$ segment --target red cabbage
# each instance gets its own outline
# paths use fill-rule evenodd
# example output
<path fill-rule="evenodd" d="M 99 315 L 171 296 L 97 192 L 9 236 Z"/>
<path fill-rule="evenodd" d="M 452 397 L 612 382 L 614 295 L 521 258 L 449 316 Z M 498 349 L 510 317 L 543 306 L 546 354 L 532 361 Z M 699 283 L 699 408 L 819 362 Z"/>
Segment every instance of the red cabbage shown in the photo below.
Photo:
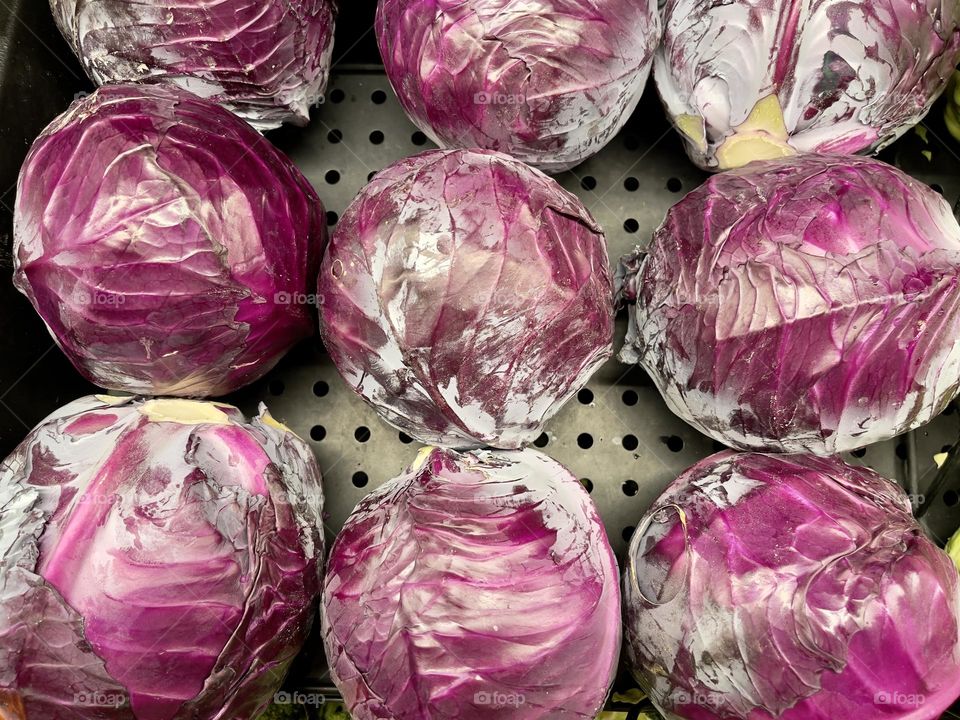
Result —
<path fill-rule="evenodd" d="M 108 86 L 75 104 L 44 131 L 32 147 L 21 172 L 15 215 L 15 283 L 42 316 L 55 340 L 87 379 L 102 387 L 143 394 L 204 396 L 225 394 L 265 375 L 293 344 L 312 333 L 315 321 L 302 299 L 312 292 L 326 231 L 324 209 L 306 179 L 279 151 L 235 115 L 172 86 Z"/>
<path fill-rule="evenodd" d="M 892 167 L 873 159 L 833 156 L 806 156 L 757 164 L 715 176 L 672 208 L 641 265 L 639 255 L 627 261 L 627 295 L 638 295 L 622 359 L 639 362 L 648 370 L 673 411 L 700 430 L 731 447 L 831 454 L 877 442 L 925 424 L 944 409 L 960 385 L 960 229 L 943 197 Z"/>
<path fill-rule="evenodd" d="M 390 165 L 362 190 L 342 217 L 324 256 L 319 284 L 321 328 L 327 349 L 345 380 L 392 424 L 425 442 L 458 446 L 487 444 L 510 448 L 537 438 L 544 424 L 612 353 L 613 301 L 604 234 L 580 202 L 545 175 L 501 154 L 484 151 L 430 151 Z"/>
<path fill-rule="evenodd" d="M 379 0 L 376 22 L 377 37 L 386 71 L 403 108 L 422 131 L 443 147 L 478 147 L 502 151 L 545 171 L 556 172 L 572 167 L 602 149 L 615 136 L 636 107 L 648 77 L 661 26 L 656 0 L 595 0 L 588 4 L 572 0 Z"/>
<path fill-rule="evenodd" d="M 322 99 L 330 68 L 336 9 L 334 0 L 298 0 L 294 3 L 276 0 L 182 0 L 176 3 L 138 2 L 131 0 L 49 0 L 58 26 L 95 83 L 150 81 L 172 82 L 236 113 L 261 130 L 276 127 L 285 121 L 301 125 L 308 123 L 310 106 Z"/>
<path fill-rule="evenodd" d="M 923 535 L 902 489 L 868 469 L 852 467 L 835 458 L 724 453 L 703 460 L 678 478 L 646 514 L 633 537 L 623 581 L 628 662 L 643 687 L 666 717 L 694 720 L 935 720 L 960 694 L 960 594 L 956 569 L 948 557 Z"/>
<path fill-rule="evenodd" d="M 148 400 L 99 396 L 75 401 L 46 418 L 0 466 L 0 698 L 5 693 L 32 718 L 103 720 L 239 719 L 256 717 L 268 704 L 307 635 L 315 612 L 323 557 L 322 494 L 319 469 L 308 446 L 262 410 L 250 423 L 232 406 L 185 400 Z"/>
<path fill-rule="evenodd" d="M 654 74 L 661 98 L 683 137 L 692 160 L 705 169 L 727 169 L 753 161 L 803 153 L 843 153 L 872 152 L 883 148 L 921 120 L 944 88 L 960 57 L 960 5 L 942 0 L 814 0 L 810 2 L 754 0 L 666 0 L 664 41 L 656 55 Z"/>
<path fill-rule="evenodd" d="M 583 487 L 565 468 L 536 451 L 459 453 L 426 448 L 411 468 L 364 499 L 350 517 L 332 549 L 323 594 L 323 634 L 331 671 L 354 720 L 381 718 L 436 720 L 441 718 L 518 720 L 594 718 L 603 706 L 619 660 L 621 625 L 616 563 L 596 509 Z"/>

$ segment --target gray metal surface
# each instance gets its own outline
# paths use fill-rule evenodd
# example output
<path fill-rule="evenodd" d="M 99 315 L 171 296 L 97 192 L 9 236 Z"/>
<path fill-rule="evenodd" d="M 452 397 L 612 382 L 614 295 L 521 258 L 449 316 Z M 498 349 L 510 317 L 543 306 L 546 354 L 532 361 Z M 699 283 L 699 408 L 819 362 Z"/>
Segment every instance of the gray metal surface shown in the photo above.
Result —
<path fill-rule="evenodd" d="M 644 372 L 611 360 L 592 379 L 586 388 L 553 419 L 536 445 L 581 478 L 595 500 L 621 564 L 630 534 L 654 499 L 682 470 L 722 447 L 673 416 Z M 269 377 L 234 399 L 249 412 L 261 401 L 314 447 L 324 474 L 329 543 L 363 495 L 394 476 L 414 459 L 418 445 L 381 420 L 341 379 L 317 339 L 289 355 Z M 326 102 L 317 108 L 309 128 L 280 130 L 270 138 L 294 160 L 313 183 L 326 206 L 330 228 L 372 174 L 396 160 L 433 146 L 406 118 L 380 68 L 356 67 L 333 76 Z M 580 197 L 606 231 L 611 262 L 648 239 L 671 206 L 706 177 L 688 161 L 654 94 L 648 92 L 628 126 L 603 152 L 556 180 Z M 917 432 L 846 455 L 847 461 L 866 465 L 902 483 L 918 502 L 937 472 L 933 456 L 946 450 L 960 435 L 960 412 L 951 411 Z M 960 194 L 960 161 L 947 144 L 928 136 L 909 135 L 884 157 L 941 190 L 953 203 Z M 329 680 L 318 634 L 313 635 L 294 673 L 292 683 L 335 699 L 338 693 Z M 960 473 L 950 479 L 941 497 L 931 499 L 924 519 L 931 534 L 943 543 L 959 524 L 957 503 Z M 619 350 L 626 328 L 625 317 L 618 318 L 615 347 Z"/>
<path fill-rule="evenodd" d="M 671 414 L 643 372 L 612 360 L 601 369 L 582 393 L 555 417 L 537 445 L 584 480 L 599 508 L 615 550 L 621 559 L 631 530 L 662 489 L 684 469 L 720 447 Z M 381 420 L 344 383 L 318 344 L 293 354 L 268 379 L 245 394 L 241 404 L 249 407 L 259 398 L 268 403 L 275 415 L 312 443 L 324 472 L 331 539 L 362 496 L 400 471 L 415 457 L 417 447 Z M 404 116 L 380 68 L 355 68 L 334 76 L 327 97 L 308 128 L 280 131 L 270 138 L 293 158 L 316 187 L 329 212 L 331 225 L 373 173 L 398 159 L 433 147 Z M 688 161 L 655 100 L 649 93 L 627 128 L 600 154 L 557 178 L 564 187 L 580 196 L 607 232 L 611 262 L 647 239 L 672 205 L 705 177 Z M 933 455 L 956 440 L 960 425 L 960 415 L 954 414 L 909 437 L 875 445 L 846 458 L 903 481 L 915 493 L 923 492 L 918 483 L 932 480 Z M 960 193 L 960 178 L 945 171 L 935 175 L 954 197 Z M 955 521 L 945 505 L 937 532 Z M 626 320 L 618 320 L 617 348 L 622 341 Z"/>

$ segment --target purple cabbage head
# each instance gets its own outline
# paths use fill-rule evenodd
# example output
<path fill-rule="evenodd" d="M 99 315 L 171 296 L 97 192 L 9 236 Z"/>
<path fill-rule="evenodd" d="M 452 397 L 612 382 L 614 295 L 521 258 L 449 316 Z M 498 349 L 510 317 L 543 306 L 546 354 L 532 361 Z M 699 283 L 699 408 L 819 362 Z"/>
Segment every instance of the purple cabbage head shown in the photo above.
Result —
<path fill-rule="evenodd" d="M 684 139 L 691 159 L 705 169 L 715 170 L 741 166 L 753 160 L 777 158 L 798 153 L 869 153 L 883 148 L 924 117 L 950 77 L 960 54 L 960 4 L 938 0 L 813 0 L 809 2 L 770 2 L 766 0 L 668 0 L 664 12 L 666 33 L 655 60 L 655 78 L 663 102 Z"/>
<path fill-rule="evenodd" d="M 563 467 L 537 451 L 459 453 L 425 447 L 411 468 L 362 500 L 332 547 L 323 593 L 323 636 L 332 674 L 354 719 L 439 720 L 443 718 L 521 720 L 594 718 L 601 709 L 616 671 L 622 632 L 616 563 L 596 509 L 582 485 Z"/>
<path fill-rule="evenodd" d="M 715 176 L 671 209 L 647 253 L 626 260 L 626 296 L 637 295 L 622 359 L 640 362 L 651 375 L 672 410 L 701 431 L 732 447 L 826 454 L 848 451 L 924 425 L 945 408 L 960 386 L 960 230 L 942 196 L 890 166 L 873 159 L 835 156 L 807 156 L 789 160 L 769 161 Z"/>
<path fill-rule="evenodd" d="M 286 121 L 305 126 L 309 119 L 309 108 L 323 97 L 330 68 L 336 9 L 335 0 L 217 0 L 185 0 L 175 3 L 123 0 L 49 0 L 57 23 L 91 79 L 97 83 L 155 81 L 170 82 L 231 110 L 262 130 L 274 128 Z"/>
<path fill-rule="evenodd" d="M 21 172 L 15 215 L 15 285 L 28 296 L 62 349 L 85 377 L 101 387 L 142 394 L 200 396 L 223 395 L 265 375 L 291 346 L 314 331 L 315 320 L 302 300 L 312 293 L 326 232 L 324 209 L 310 185 L 290 161 L 247 124 L 225 110 L 171 85 L 107 86 L 74 105 L 47 128 L 32 146 Z"/>
<path fill-rule="evenodd" d="M 960 596 L 956 569 L 948 557 L 924 536 L 901 489 L 868 469 L 851 467 L 836 458 L 725 453 L 709 457 L 683 474 L 663 493 L 638 526 L 631 543 L 623 581 L 628 662 L 655 704 L 669 717 L 691 720 L 935 720 L 960 694 Z"/>
<path fill-rule="evenodd" d="M 595 0 L 587 5 L 576 0 L 379 0 L 375 29 L 386 71 L 401 104 L 415 124 L 441 147 L 479 147 L 504 152 L 550 173 L 573 167 L 602 148 L 618 133 L 636 106 L 648 77 L 662 28 L 656 0 Z"/>
<path fill-rule="evenodd" d="M 0 696 L 32 718 L 76 718 L 80 720 L 237 720 L 254 718 L 267 706 L 306 637 L 315 614 L 323 556 L 322 495 L 319 470 L 308 446 L 264 411 L 250 423 L 232 406 L 179 399 L 151 400 L 98 396 L 75 401 L 46 418 L 0 466 Z"/>
<path fill-rule="evenodd" d="M 321 327 L 326 348 L 346 381 L 390 423 L 425 442 L 456 446 L 490 445 L 511 448 L 536 439 L 547 421 L 612 353 L 613 300 L 604 235 L 581 202 L 548 177 L 505 155 L 484 151 L 429 151 L 389 166 L 361 191 L 342 217 L 324 257 L 319 280 Z"/>

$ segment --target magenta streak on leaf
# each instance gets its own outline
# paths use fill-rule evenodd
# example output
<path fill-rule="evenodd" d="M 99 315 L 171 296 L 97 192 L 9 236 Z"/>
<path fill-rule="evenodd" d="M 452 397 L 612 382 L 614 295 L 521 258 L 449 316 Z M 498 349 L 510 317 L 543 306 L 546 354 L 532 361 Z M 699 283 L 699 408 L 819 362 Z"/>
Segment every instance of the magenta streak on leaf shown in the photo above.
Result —
<path fill-rule="evenodd" d="M 795 65 L 794 59 L 796 48 L 795 44 L 801 15 L 807 0 L 789 0 L 787 10 L 781 10 L 781 25 L 778 34 L 779 40 L 776 46 L 776 57 L 773 84 L 775 88 L 779 88 L 783 83 L 787 75 Z"/>

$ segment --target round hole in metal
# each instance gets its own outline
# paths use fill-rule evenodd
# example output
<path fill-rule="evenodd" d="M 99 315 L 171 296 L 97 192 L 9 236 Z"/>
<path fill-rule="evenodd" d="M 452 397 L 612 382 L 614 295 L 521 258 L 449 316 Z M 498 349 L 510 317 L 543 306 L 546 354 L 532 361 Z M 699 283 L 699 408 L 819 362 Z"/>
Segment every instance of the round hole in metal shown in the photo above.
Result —
<path fill-rule="evenodd" d="M 670 451 L 673 452 L 678 453 L 682 451 L 684 447 L 684 443 L 683 439 L 675 435 L 670 435 L 672 436 L 661 438 L 661 439 L 667 446 Z"/>

